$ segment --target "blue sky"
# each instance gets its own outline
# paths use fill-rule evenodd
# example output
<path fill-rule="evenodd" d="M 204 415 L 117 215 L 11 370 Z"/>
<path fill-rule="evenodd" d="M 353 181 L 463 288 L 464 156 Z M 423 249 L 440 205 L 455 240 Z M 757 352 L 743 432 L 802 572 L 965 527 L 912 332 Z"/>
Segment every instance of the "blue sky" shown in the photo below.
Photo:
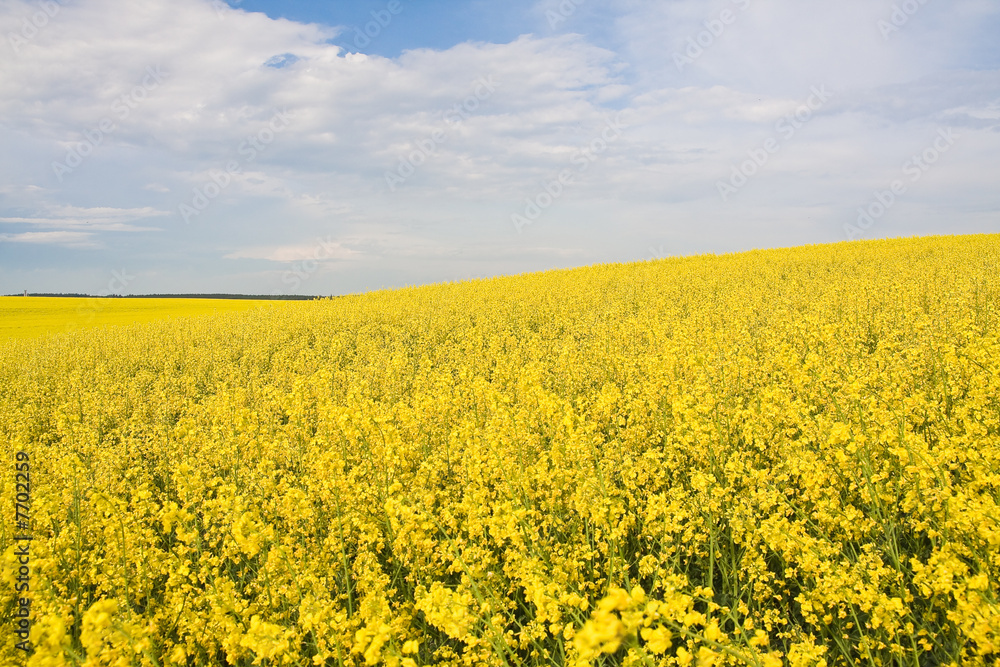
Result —
<path fill-rule="evenodd" d="M 400 56 L 404 50 L 426 48 L 445 50 L 464 42 L 473 41 L 502 43 L 512 41 L 525 32 L 542 28 L 548 30 L 547 24 L 538 27 L 538 16 L 533 1 L 497 2 L 493 0 L 436 0 L 408 1 L 400 0 L 400 10 L 384 28 L 380 25 L 376 36 L 367 36 L 370 41 L 361 49 L 364 53 L 392 58 Z M 378 22 L 380 12 L 384 20 L 388 4 L 387 0 L 362 0 L 326 2 L 311 0 L 293 0 L 285 2 L 262 0 L 229 1 L 231 6 L 254 12 L 262 12 L 275 19 L 282 18 L 300 22 L 339 26 L 343 28 L 343 33 L 331 41 L 348 49 L 359 50 L 358 37 L 372 21 Z"/>
<path fill-rule="evenodd" d="M 848 0 L 832 4 L 783 0 L 519 0 L 362 0 L 335 2 L 244 0 L 155 0 L 129 4 L 107 0 L 2 0 L 0 15 L 0 293 L 41 292 L 334 294 L 608 262 L 868 238 L 1000 231 L 1000 6 L 993 0 Z"/>

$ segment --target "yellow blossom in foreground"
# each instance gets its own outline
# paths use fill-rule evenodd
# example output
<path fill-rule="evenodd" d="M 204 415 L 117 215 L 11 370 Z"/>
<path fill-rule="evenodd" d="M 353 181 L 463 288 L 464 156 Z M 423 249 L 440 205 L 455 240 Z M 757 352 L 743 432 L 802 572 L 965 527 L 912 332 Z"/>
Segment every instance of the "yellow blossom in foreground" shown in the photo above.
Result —
<path fill-rule="evenodd" d="M 671 632 L 666 628 L 660 627 L 655 629 L 647 628 L 643 628 L 641 632 L 641 636 L 647 643 L 648 648 L 655 653 L 664 653 L 670 648 L 672 641 L 672 637 Z"/>

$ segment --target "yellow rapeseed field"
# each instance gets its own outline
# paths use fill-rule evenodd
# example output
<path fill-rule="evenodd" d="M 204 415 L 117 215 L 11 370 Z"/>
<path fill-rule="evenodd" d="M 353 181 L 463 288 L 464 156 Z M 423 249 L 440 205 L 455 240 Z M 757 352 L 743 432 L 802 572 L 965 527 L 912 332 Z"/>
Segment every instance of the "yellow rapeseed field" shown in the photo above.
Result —
<path fill-rule="evenodd" d="M 0 342 L 0 434 L 5 471 L 0 482 L 3 628 L 0 665 L 390 665 L 595 665 L 910 666 L 998 664 L 1000 652 L 1000 235 L 863 242 L 611 265 L 392 291 L 227 314 Z"/>
<path fill-rule="evenodd" d="M 239 311 L 263 305 L 268 302 L 239 299 L 160 298 L 104 298 L 18 297 L 0 297 L 0 342 L 9 338 L 31 338 L 47 334 L 64 333 L 82 328 L 122 325 L 180 316 L 187 317 L 219 312 Z"/>

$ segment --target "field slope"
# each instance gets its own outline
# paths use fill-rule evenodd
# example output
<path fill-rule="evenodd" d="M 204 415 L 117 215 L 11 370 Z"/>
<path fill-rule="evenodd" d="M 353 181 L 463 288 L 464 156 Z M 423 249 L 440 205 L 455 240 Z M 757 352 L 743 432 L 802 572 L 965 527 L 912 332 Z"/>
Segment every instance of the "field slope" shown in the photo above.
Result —
<path fill-rule="evenodd" d="M 726 665 L 987 665 L 1000 658 L 1000 235 L 878 241 L 613 265 L 425 287 L 0 343 L 0 441 L 7 472 L 0 476 L 2 575 L 0 605 L 12 620 L 22 607 L 16 585 L 30 579 L 31 665 Z M 0 664 L 20 664 L 26 659 L 13 620 L 0 636 Z M 16 486 L 15 461 L 30 467 L 30 493 Z M 15 523 L 16 501 L 30 511 L 30 524 Z"/>

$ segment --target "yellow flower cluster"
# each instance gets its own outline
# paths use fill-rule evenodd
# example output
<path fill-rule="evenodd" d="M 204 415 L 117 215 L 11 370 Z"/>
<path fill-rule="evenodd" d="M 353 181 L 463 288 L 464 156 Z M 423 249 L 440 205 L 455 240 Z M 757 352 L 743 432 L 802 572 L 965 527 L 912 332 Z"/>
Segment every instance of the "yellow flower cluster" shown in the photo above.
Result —
<path fill-rule="evenodd" d="M 583 268 L 287 304 L 252 311 L 86 331 L 0 343 L 0 447 L 9 463 L 23 450 L 31 459 L 30 657 L 18 648 L 13 622 L 0 636 L 0 664 L 172 666 L 232 665 L 291 666 L 735 665 L 804 667 L 997 664 L 1000 652 L 1000 237 L 992 235 L 865 242 Z M 0 520 L 0 608 L 18 607 L 14 516 Z M 15 507 L 15 477 L 0 475 L 0 505 Z"/>

